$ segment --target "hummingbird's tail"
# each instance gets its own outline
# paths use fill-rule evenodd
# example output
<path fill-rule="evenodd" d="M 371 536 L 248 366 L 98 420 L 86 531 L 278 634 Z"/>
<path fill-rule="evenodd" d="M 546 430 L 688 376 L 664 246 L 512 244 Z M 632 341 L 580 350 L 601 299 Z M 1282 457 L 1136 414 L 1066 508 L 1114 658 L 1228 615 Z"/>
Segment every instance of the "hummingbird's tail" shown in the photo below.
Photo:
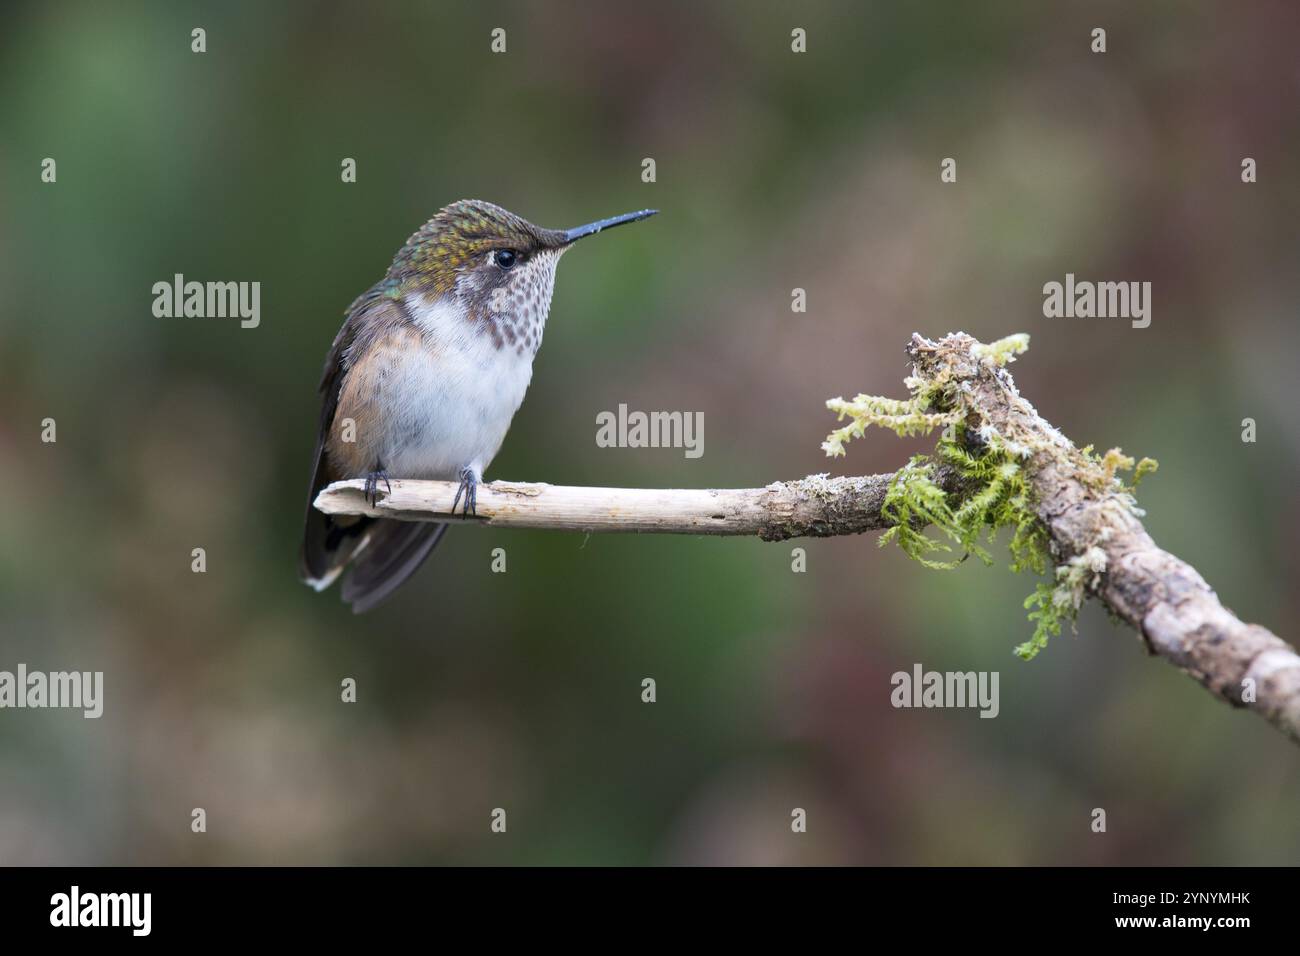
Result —
<path fill-rule="evenodd" d="M 300 578 L 319 592 L 326 589 L 351 565 L 343 582 L 342 596 L 356 614 L 368 611 L 386 599 L 419 568 L 445 533 L 448 525 L 351 516 L 353 520 L 349 525 L 320 513 L 314 516 L 309 515 L 300 564 Z"/>
<path fill-rule="evenodd" d="M 388 597 L 417 570 L 445 533 L 447 525 L 348 515 L 326 515 L 313 507 L 317 493 L 335 477 L 325 456 L 318 449 L 316 466 L 308 498 L 299 568 L 300 579 L 318 591 L 325 590 L 351 565 L 343 583 L 342 596 L 358 614 L 370 610 Z"/>
<path fill-rule="evenodd" d="M 354 613 L 362 613 L 376 606 L 387 598 L 417 570 L 441 539 L 449 525 L 424 522 L 412 522 L 389 519 L 372 519 L 372 523 L 365 533 L 365 542 L 354 551 L 355 559 L 343 583 L 342 599 L 351 604 Z"/>

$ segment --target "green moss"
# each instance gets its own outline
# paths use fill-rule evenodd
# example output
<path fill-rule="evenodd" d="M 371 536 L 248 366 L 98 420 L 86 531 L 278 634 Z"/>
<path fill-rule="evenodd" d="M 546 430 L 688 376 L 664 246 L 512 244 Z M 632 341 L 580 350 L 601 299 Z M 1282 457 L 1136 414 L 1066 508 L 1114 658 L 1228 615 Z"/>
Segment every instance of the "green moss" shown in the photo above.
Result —
<path fill-rule="evenodd" d="M 851 401 L 832 399 L 826 406 L 851 422 L 831 433 L 822 447 L 829 456 L 843 455 L 846 442 L 861 437 L 869 426 L 886 428 L 901 436 L 922 435 L 944 429 L 933 454 L 916 456 L 892 477 L 880 513 L 891 524 L 878 540 L 881 547 L 893 543 L 927 568 L 951 570 L 972 554 L 988 565 L 993 561 L 984 544 L 990 544 L 1001 530 L 1010 529 L 1010 570 L 1044 575 L 1052 564 L 1047 529 L 1035 514 L 1031 484 L 1025 470 L 1037 449 L 1006 439 L 986 423 L 971 434 L 966 423 L 971 417 L 963 389 L 944 379 L 942 373 L 933 379 L 907 378 L 911 398 L 898 400 L 860 394 Z M 1106 564 L 1105 552 L 1096 546 L 1053 569 L 1053 581 L 1039 583 L 1024 604 L 1035 630 L 1030 640 L 1016 647 L 1014 652 L 1024 660 L 1032 659 L 1068 621 L 1072 626 L 1086 591 L 1097 586 Z M 1145 458 L 1137 464 L 1131 489 L 1115 475 L 1135 468 L 1134 459 L 1113 448 L 1099 459 L 1089 447 L 1075 453 L 1076 476 L 1099 492 L 1116 493 L 1137 512 L 1131 492 L 1158 464 Z M 1028 348 L 1028 336 L 1021 334 L 970 349 L 972 358 L 1003 367 Z M 948 485 L 961 488 L 960 494 L 944 491 L 940 469 L 947 469 Z"/>
<path fill-rule="evenodd" d="M 946 492 L 933 480 L 933 462 L 926 456 L 918 456 L 896 473 L 887 490 L 881 509 L 882 516 L 892 523 L 877 541 L 881 547 L 894 542 L 909 556 L 931 569 L 953 568 L 957 562 L 937 560 L 929 556 L 938 553 L 949 553 L 953 550 L 947 543 L 930 537 L 922 530 L 929 524 L 956 540 L 961 540 L 955 516 L 948 506 Z"/>
<path fill-rule="evenodd" d="M 1087 553 L 1075 557 L 1065 564 L 1055 567 L 1055 583 L 1040 582 L 1033 593 L 1025 600 L 1024 607 L 1029 610 L 1029 619 L 1036 627 L 1030 640 L 1016 647 L 1014 652 L 1024 660 L 1032 660 L 1046 645 L 1049 638 L 1058 635 L 1066 621 L 1073 625 L 1087 588 L 1095 586 L 1106 565 L 1106 555 L 1100 548 L 1092 547 Z"/>
<path fill-rule="evenodd" d="M 1137 464 L 1132 483 L 1132 488 L 1136 489 L 1147 475 L 1155 473 L 1158 469 L 1159 465 L 1157 460 L 1147 457 L 1143 457 Z"/>
<path fill-rule="evenodd" d="M 1017 333 L 988 344 L 977 343 L 972 349 L 973 356 L 979 359 L 988 359 L 998 366 L 1004 366 L 1015 360 L 1016 356 L 1028 350 L 1030 338 L 1027 333 Z"/>
<path fill-rule="evenodd" d="M 867 427 L 872 425 L 894 431 L 900 438 L 926 434 L 936 428 L 952 424 L 956 420 L 951 416 L 927 411 L 934 397 L 933 390 L 920 388 L 910 400 L 897 400 L 876 396 L 859 395 L 849 402 L 840 398 L 828 400 L 827 407 L 838 414 L 839 419 L 852 418 L 850 424 L 831 433 L 821 446 L 829 457 L 844 455 L 844 444 L 852 439 L 862 437 Z"/>

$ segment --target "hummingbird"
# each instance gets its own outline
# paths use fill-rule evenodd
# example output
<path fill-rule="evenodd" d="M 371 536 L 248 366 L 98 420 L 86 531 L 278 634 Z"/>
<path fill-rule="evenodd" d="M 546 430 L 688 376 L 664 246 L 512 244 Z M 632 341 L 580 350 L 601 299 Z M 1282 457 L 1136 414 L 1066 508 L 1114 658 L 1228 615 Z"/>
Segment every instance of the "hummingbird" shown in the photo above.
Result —
<path fill-rule="evenodd" d="M 558 260 L 577 240 L 657 214 L 648 208 L 565 230 L 541 228 L 493 203 L 463 199 L 443 208 L 405 241 L 384 277 L 353 302 L 327 356 L 319 388 L 322 403 L 299 567 L 300 579 L 321 592 L 350 567 L 342 584 L 342 598 L 359 614 L 384 601 L 418 569 L 444 535 L 448 524 L 323 514 L 312 506 L 319 491 L 332 481 L 361 477 L 372 506 L 392 478 L 437 479 L 459 482 L 451 513 L 475 514 L 477 485 L 500 448 L 526 392 L 549 312 Z"/>

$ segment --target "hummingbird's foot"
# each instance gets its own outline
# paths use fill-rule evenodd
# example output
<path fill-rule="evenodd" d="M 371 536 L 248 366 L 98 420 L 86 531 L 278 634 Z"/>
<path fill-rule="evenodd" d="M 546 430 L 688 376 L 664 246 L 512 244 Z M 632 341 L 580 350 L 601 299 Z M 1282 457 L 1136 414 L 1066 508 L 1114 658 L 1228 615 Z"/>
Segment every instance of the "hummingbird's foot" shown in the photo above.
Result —
<path fill-rule="evenodd" d="M 387 493 L 391 496 L 392 490 L 388 472 L 384 468 L 365 474 L 364 496 L 367 502 L 373 507 L 378 501 L 378 484 L 382 481 L 386 487 Z"/>
<path fill-rule="evenodd" d="M 462 468 L 459 473 L 460 483 L 450 513 L 454 516 L 463 494 L 464 498 L 463 517 L 476 516 L 476 494 L 479 477 L 471 468 Z"/>

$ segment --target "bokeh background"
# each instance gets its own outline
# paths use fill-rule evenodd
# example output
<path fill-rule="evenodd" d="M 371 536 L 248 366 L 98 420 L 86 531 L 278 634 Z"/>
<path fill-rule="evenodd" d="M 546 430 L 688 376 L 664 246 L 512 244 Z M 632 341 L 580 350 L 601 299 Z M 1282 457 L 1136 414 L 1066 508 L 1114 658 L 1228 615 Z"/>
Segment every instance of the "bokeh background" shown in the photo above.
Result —
<path fill-rule="evenodd" d="M 487 198 L 558 227 L 653 204 L 661 217 L 584 244 L 565 258 L 532 388 L 488 477 L 593 485 L 746 487 L 817 472 L 888 472 L 925 444 L 874 433 L 829 463 L 818 446 L 833 424 L 823 400 L 862 391 L 900 395 L 910 332 L 1031 333 L 1032 350 L 1013 368 L 1023 392 L 1073 439 L 1161 460 L 1141 494 L 1156 541 L 1194 564 L 1239 614 L 1289 636 L 1300 611 L 1295 567 L 1300 186 L 1297 182 L 1300 17 L 1293 3 L 842 3 L 410 3 L 14 3 L 0 17 L 0 668 L 104 670 L 107 707 L 98 722 L 67 711 L 0 711 L 0 863 L 290 863 L 1293 864 L 1300 860 L 1300 753 L 1260 719 L 1220 704 L 1092 607 L 1032 664 L 1010 654 L 1029 632 L 1020 603 L 1034 581 L 972 562 L 940 576 L 863 537 L 776 545 L 740 540 L 456 529 L 397 599 L 366 617 L 297 583 L 295 566 L 323 358 L 350 300 L 381 276 L 400 243 L 445 202 Z M 1043 318 L 1041 285 L 1063 275 L 1154 283 L 1153 324 Z M 596 448 L 595 414 L 618 406 L 704 412 L 706 454 Z M 999 670 L 1002 712 L 891 709 L 889 676 L 918 662 L 933 670 Z M 262 323 L 153 317 L 151 285 L 180 271 L 189 279 L 261 281 Z M 508 834 L 489 833 L 492 808 L 508 809 Z M 808 834 L 790 833 L 791 807 L 808 810 Z M 1092 27 L 1108 29 L 1108 53 L 1089 52 Z M 941 158 L 957 159 L 958 183 L 940 184 Z M 340 703 L 342 678 L 358 680 L 359 702 Z M 358 160 L 358 183 L 340 183 L 342 158 Z M 1259 183 L 1240 182 L 1244 156 L 1258 160 Z M 791 573 L 792 546 L 807 548 L 808 572 Z M 507 54 L 488 52 L 495 26 L 507 29 Z M 807 289 L 808 313 L 791 313 L 791 288 Z M 792 28 L 807 29 L 808 53 L 790 52 Z M 1090 832 L 1092 808 L 1107 809 L 1108 833 Z M 208 572 L 191 573 L 191 548 L 207 549 Z M 191 833 L 191 808 L 207 810 L 208 833 Z M 57 184 L 40 182 L 42 158 L 57 159 Z M 490 573 L 494 547 L 508 551 L 508 573 Z M 57 444 L 39 441 L 44 417 L 57 419 Z M 1241 442 L 1242 418 L 1258 421 L 1258 443 Z M 639 700 L 645 676 L 658 681 L 658 703 Z M 642 158 L 657 160 L 657 183 L 641 182 Z M 189 51 L 197 26 L 207 30 L 207 53 Z"/>

